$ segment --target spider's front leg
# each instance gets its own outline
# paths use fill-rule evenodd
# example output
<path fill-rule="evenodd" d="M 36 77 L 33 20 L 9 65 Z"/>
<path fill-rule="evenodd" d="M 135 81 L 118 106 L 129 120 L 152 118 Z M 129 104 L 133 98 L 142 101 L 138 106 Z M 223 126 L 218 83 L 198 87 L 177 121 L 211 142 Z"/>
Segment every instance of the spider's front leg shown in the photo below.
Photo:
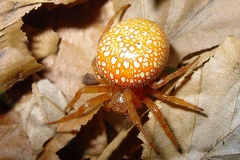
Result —
<path fill-rule="evenodd" d="M 125 4 L 127 5 L 122 6 L 114 15 L 109 21 L 102 35 L 99 39 L 99 42 L 101 40 L 104 35 L 105 33 L 106 35 L 106 32 L 110 29 L 114 22 L 114 21 L 118 15 L 128 8 L 129 6 L 130 8 L 130 4 Z"/>
<path fill-rule="evenodd" d="M 105 93 L 100 95 L 99 95 L 87 101 L 82 105 L 79 108 L 75 113 L 68 115 L 56 121 L 48 123 L 49 124 L 55 124 L 65 122 L 75 118 L 79 117 L 84 114 L 96 107 L 102 103 L 111 99 L 111 94 L 110 94 L 112 89 L 111 86 L 85 86 L 77 91 L 72 101 L 67 105 L 66 109 L 71 108 L 72 108 L 73 104 L 80 98 L 82 94 L 91 93 Z"/>
<path fill-rule="evenodd" d="M 75 113 L 68 115 L 56 121 L 54 121 L 47 124 L 53 124 L 62 123 L 76 118 L 81 116 L 86 113 L 89 112 L 102 103 L 111 99 L 111 95 L 108 93 L 104 93 L 106 94 L 102 94 L 95 97 L 87 101 L 82 105 L 79 108 Z"/>
<path fill-rule="evenodd" d="M 81 88 L 80 88 L 76 93 L 74 97 L 68 104 L 65 109 L 65 111 L 66 111 L 72 108 L 72 107 L 80 98 L 82 94 L 93 93 L 100 93 L 107 92 L 111 91 L 111 87 L 109 86 L 85 86 Z"/>
<path fill-rule="evenodd" d="M 166 84 L 173 79 L 175 79 L 175 78 L 180 76 L 184 74 L 189 68 L 195 64 L 196 64 L 196 63 L 199 58 L 199 57 L 197 58 L 186 66 L 185 66 L 170 74 L 160 79 L 159 81 L 155 82 L 154 82 L 148 86 L 151 87 L 153 89 L 158 89 L 164 85 Z"/>

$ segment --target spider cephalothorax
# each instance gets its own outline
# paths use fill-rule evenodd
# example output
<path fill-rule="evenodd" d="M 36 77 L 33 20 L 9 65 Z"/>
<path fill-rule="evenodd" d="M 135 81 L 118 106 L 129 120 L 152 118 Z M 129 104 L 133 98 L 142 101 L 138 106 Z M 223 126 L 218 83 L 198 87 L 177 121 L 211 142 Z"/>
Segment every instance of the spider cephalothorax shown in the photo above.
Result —
<path fill-rule="evenodd" d="M 99 93 L 99 95 L 85 102 L 75 113 L 68 115 L 57 121 L 51 123 L 59 123 L 67 121 L 82 115 L 93 108 L 103 103 L 105 108 L 109 109 L 122 114 L 127 114 L 136 127 L 141 131 L 149 143 L 156 152 L 159 153 L 156 147 L 144 129 L 136 110 L 138 108 L 145 104 L 159 122 L 167 135 L 179 151 L 180 148 L 164 119 L 161 112 L 156 104 L 147 96 L 150 95 L 159 99 L 197 111 L 201 111 L 204 110 L 183 100 L 165 94 L 158 90 L 162 86 L 171 80 L 185 73 L 186 71 L 196 60 L 186 66 L 167 76 L 160 79 L 159 81 L 155 82 L 154 81 L 161 73 L 165 66 L 168 59 L 169 51 L 169 45 L 163 30 L 155 23 L 149 20 L 139 18 L 123 21 L 110 28 L 114 19 L 118 13 L 128 6 L 124 6 L 110 21 L 104 33 L 100 38 L 96 57 L 93 63 L 93 67 L 96 73 L 96 77 L 102 85 L 85 86 L 78 91 L 72 101 L 68 104 L 67 108 L 71 108 L 74 103 L 80 98 L 82 94 L 93 93 Z"/>

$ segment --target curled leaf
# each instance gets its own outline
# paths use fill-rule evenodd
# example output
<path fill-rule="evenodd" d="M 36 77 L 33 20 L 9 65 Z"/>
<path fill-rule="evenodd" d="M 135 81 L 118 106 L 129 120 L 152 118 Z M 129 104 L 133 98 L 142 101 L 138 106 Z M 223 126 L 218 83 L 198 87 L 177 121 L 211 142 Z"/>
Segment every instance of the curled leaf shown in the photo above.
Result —
<path fill-rule="evenodd" d="M 5 91 L 11 87 L 14 84 L 19 81 L 23 80 L 28 76 L 34 73 L 43 69 L 45 68 L 35 60 L 31 55 L 25 43 L 26 39 L 25 35 L 20 29 L 21 25 L 23 24 L 22 21 L 19 21 L 0 31 L 0 64 L 1 64 L 0 69 L 0 91 Z"/>

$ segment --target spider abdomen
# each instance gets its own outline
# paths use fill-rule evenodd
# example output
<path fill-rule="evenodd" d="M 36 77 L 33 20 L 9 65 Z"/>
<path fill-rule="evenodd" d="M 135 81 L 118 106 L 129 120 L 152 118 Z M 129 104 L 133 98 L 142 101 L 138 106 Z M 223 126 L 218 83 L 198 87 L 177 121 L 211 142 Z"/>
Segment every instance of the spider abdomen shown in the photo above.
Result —
<path fill-rule="evenodd" d="M 121 22 L 109 29 L 99 42 L 96 60 L 98 70 L 102 77 L 110 83 L 116 86 L 119 86 L 124 88 L 139 87 L 144 86 L 156 79 L 162 71 L 165 66 L 168 59 L 169 51 L 169 45 L 165 35 L 161 28 L 158 25 L 151 21 L 145 19 L 137 18 Z"/>

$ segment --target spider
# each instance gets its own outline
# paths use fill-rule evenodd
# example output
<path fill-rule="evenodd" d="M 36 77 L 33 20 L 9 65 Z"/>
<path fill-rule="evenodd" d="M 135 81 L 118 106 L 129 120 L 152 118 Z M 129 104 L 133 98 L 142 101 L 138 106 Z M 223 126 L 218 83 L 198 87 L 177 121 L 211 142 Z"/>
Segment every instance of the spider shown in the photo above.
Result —
<path fill-rule="evenodd" d="M 130 6 L 129 4 L 120 8 L 110 20 L 103 34 L 100 38 L 98 44 L 98 48 L 96 56 L 93 62 L 93 66 L 97 80 L 99 81 L 100 85 L 85 86 L 77 91 L 71 102 L 67 105 L 67 109 L 72 108 L 76 101 L 80 98 L 82 94 L 99 93 L 96 97 L 90 99 L 80 106 L 78 110 L 74 113 L 66 116 L 59 120 L 48 123 L 51 124 L 61 123 L 78 117 L 82 115 L 103 103 L 106 109 L 110 109 L 121 114 L 128 115 L 133 123 L 144 136 L 155 151 L 159 154 L 157 147 L 155 146 L 145 130 L 137 113 L 136 110 L 145 104 L 149 110 L 153 113 L 165 132 L 176 148 L 176 149 L 180 151 L 180 147 L 175 138 L 172 132 L 166 123 L 162 114 L 157 105 L 148 97 L 153 96 L 160 100 L 165 101 L 188 108 L 195 111 L 203 111 L 203 109 L 199 107 L 169 95 L 163 93 L 158 89 L 173 79 L 185 73 L 189 67 L 195 63 L 197 59 L 169 75 L 155 82 L 155 79 L 159 77 L 167 62 L 169 54 L 169 44 L 163 31 L 157 24 L 147 19 L 137 18 L 122 21 L 112 27 L 114 20 L 118 14 Z"/>

